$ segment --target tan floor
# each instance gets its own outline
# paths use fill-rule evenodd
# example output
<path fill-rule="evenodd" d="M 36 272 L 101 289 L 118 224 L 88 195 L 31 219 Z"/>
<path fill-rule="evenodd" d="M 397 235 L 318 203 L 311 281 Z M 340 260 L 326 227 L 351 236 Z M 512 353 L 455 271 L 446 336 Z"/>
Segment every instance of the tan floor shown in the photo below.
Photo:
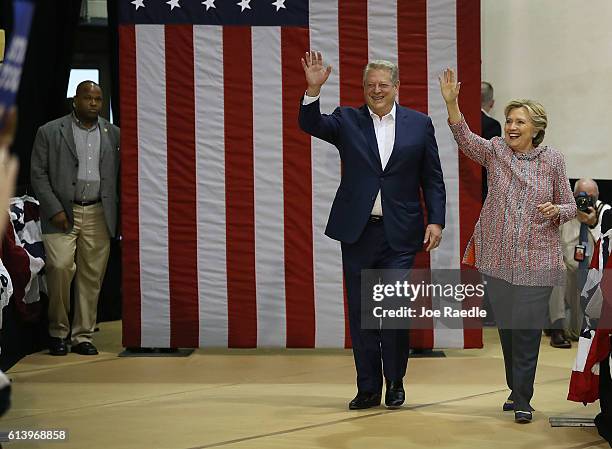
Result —
<path fill-rule="evenodd" d="M 223 447 L 230 449 L 319 448 L 352 449 L 437 447 L 442 448 L 575 448 L 608 448 L 594 428 L 550 428 L 548 421 L 549 416 L 595 416 L 599 404 L 586 407 L 565 400 L 574 350 L 552 349 L 543 338 L 534 402 L 536 420 L 530 425 L 514 425 L 511 413 L 500 411 L 506 394 L 500 348 L 494 329 L 485 330 L 486 348 L 482 350 L 448 351 L 445 359 L 411 359 L 406 380 L 407 404 L 402 410 L 392 411 L 380 408 L 363 411 L 348 411 L 345 404 L 355 394 L 353 361 L 350 351 L 332 350 L 288 350 L 282 351 L 250 350 L 199 350 L 187 358 L 117 358 L 120 351 L 120 322 L 102 324 L 94 340 L 101 352 L 101 356 L 89 357 L 70 354 L 66 357 L 53 357 L 43 353 L 34 354 L 24 359 L 8 373 L 13 381 L 13 407 L 0 423 L 0 430 L 64 428 L 70 432 L 68 441 L 55 444 L 30 442 L 5 444 L 5 448 L 153 448 L 186 449 Z"/>

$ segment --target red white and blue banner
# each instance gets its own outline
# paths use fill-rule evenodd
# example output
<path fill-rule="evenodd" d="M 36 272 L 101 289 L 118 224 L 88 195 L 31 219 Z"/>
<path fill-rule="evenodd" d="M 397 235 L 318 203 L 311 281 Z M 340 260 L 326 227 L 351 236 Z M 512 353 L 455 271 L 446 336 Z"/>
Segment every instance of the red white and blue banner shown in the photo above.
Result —
<path fill-rule="evenodd" d="M 44 275 L 45 257 L 39 213 L 39 204 L 37 200 L 27 195 L 20 197 L 11 198 L 9 213 L 10 219 L 5 232 L 0 241 L 0 311 L 12 300 L 21 319 L 26 322 L 37 322 L 41 314 L 40 293 L 46 293 L 46 279 Z M 0 317 L 0 329 L 2 326 L 2 322 Z"/>

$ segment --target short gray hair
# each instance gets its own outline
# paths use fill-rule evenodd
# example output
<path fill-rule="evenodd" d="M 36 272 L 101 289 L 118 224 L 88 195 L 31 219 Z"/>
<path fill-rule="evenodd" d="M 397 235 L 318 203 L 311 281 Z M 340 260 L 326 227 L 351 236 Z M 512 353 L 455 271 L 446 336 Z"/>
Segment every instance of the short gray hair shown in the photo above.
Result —
<path fill-rule="evenodd" d="M 493 87 L 490 83 L 486 81 L 482 81 L 481 84 L 481 106 L 487 105 L 488 104 L 493 100 L 494 96 L 494 91 Z"/>
<path fill-rule="evenodd" d="M 398 67 L 395 63 L 385 60 L 373 60 L 368 63 L 365 67 L 363 73 L 363 78 L 362 82 L 364 85 L 368 73 L 372 70 L 386 70 L 390 72 L 393 85 L 397 84 L 399 80 L 399 71 Z"/>

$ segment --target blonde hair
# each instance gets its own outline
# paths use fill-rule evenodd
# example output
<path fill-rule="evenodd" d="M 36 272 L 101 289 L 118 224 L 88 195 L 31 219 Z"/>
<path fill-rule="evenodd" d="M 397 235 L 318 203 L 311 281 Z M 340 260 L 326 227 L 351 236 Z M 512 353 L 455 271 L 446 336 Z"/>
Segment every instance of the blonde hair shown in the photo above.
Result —
<path fill-rule="evenodd" d="M 506 117 L 512 110 L 523 107 L 527 110 L 529 117 L 537 132 L 535 136 L 532 139 L 532 143 L 535 148 L 543 142 L 547 125 L 547 115 L 543 106 L 539 103 L 535 101 L 527 99 L 517 99 L 509 102 L 505 108 L 504 113 Z"/>

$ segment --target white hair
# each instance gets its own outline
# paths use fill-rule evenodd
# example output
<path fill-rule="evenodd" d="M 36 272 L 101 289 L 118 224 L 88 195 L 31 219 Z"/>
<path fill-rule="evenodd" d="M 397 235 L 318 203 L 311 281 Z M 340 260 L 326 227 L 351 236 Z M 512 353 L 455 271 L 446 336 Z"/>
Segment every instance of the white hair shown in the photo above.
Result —
<path fill-rule="evenodd" d="M 398 84 L 399 78 L 399 71 L 398 67 L 395 63 L 385 60 L 373 60 L 368 63 L 365 67 L 363 73 L 363 85 L 370 70 L 386 70 L 390 72 L 391 76 L 391 80 L 394 85 Z"/>

